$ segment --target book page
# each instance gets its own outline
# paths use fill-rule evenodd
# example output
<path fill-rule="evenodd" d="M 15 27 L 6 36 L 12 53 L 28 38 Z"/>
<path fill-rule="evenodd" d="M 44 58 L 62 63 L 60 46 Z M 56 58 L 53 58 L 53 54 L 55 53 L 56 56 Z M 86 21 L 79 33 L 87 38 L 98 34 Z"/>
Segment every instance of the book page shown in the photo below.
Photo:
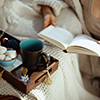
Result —
<path fill-rule="evenodd" d="M 83 53 L 83 54 L 85 53 L 90 55 L 89 53 L 97 53 L 98 55 L 100 55 L 100 45 L 99 44 L 97 44 L 97 42 L 98 40 L 96 40 L 86 35 L 80 35 L 75 37 L 72 42 L 70 43 L 70 45 L 68 46 L 68 48 L 67 48 L 69 50 L 69 52 L 79 52 L 79 53 Z M 74 51 L 74 49 L 76 50 Z M 90 52 L 89 50 L 91 50 Z M 91 54 L 94 55 L 94 54 Z M 79 48 L 79 50 L 78 49 Z M 76 49 L 75 48 L 76 48 Z M 79 51 L 80 50 L 80 51 Z"/>
<path fill-rule="evenodd" d="M 72 41 L 73 37 L 72 34 L 68 31 L 59 27 L 55 27 L 51 25 L 42 31 L 37 35 L 40 36 L 42 38 L 48 41 L 48 42 L 50 42 L 60 47 L 61 48 L 61 44 L 63 44 L 63 46 L 62 46 L 63 48 L 62 49 L 64 49 L 67 48 L 68 44 Z M 63 47 L 64 46 L 64 47 Z"/>

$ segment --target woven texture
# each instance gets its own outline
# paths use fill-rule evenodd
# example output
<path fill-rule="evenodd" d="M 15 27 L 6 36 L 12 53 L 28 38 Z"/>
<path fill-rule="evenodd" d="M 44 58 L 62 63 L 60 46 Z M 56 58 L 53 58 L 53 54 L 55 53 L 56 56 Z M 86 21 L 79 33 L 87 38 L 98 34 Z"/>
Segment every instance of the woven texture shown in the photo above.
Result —
<path fill-rule="evenodd" d="M 58 48 L 54 46 L 49 43 L 42 40 L 44 43 L 45 44 L 44 48 L 44 52 L 48 53 L 50 55 L 59 60 L 59 63 L 58 70 L 51 75 L 52 83 L 53 81 L 52 85 L 48 86 L 45 84 L 45 80 L 41 83 L 35 88 L 26 95 L 20 91 L 12 87 L 11 84 L 10 84 L 3 79 L 0 80 L 0 94 L 3 95 L 12 95 L 17 97 L 21 99 L 22 100 L 99 100 L 99 98 L 86 91 L 83 85 L 82 80 L 79 69 L 78 60 L 78 56 L 74 54 L 65 53 L 61 50 Z M 41 15 L 34 11 L 31 4 L 29 4 L 26 2 L 24 2 L 28 0 L 22 0 L 26 5 L 25 5 L 17 0 L 4 0 L 3 6 L 2 4 L 0 7 L 0 18 L 1 16 L 2 20 L 0 20 L 0 28 L 4 29 L 15 36 L 19 39 L 21 40 L 32 37 L 35 38 L 39 39 L 36 34 L 42 29 L 43 29 L 43 19 Z M 72 11 L 68 8 L 66 8 L 61 11 L 61 15 L 57 16 L 56 20 L 57 26 L 67 29 L 72 32 L 74 36 L 82 33 L 82 30 L 81 25 L 77 18 Z M 63 14 L 68 13 L 65 17 L 66 17 L 66 20 L 65 19 L 63 15 Z M 23 12 L 27 10 L 27 14 Z M 79 28 L 76 30 L 77 26 Z M 63 19 L 64 20 L 59 20 L 59 19 Z M 68 18 L 70 19 L 67 20 L 67 17 Z M 13 8 L 15 7 L 16 9 Z M 69 24 L 66 23 L 71 23 Z M 64 7 L 65 8 L 65 4 Z"/>
<path fill-rule="evenodd" d="M 51 75 L 52 81 L 53 81 L 52 85 L 48 86 L 44 83 L 46 82 L 44 81 L 40 84 L 34 89 L 31 92 L 26 95 L 18 90 L 13 88 L 13 87 L 4 80 L 0 80 L 0 94 L 5 95 L 12 95 L 22 99 L 23 100 L 50 100 L 52 97 L 52 100 L 56 100 L 55 99 L 59 100 L 63 99 L 61 100 L 100 100 L 85 90 L 83 85 L 82 83 L 81 76 L 79 70 L 77 61 L 77 57 L 76 55 L 63 53 L 62 51 L 55 47 L 51 46 L 50 47 L 46 46 L 45 45 L 44 51 L 51 55 L 52 56 L 58 59 L 59 59 L 59 67 L 57 71 Z M 56 53 L 55 51 L 56 49 Z"/>

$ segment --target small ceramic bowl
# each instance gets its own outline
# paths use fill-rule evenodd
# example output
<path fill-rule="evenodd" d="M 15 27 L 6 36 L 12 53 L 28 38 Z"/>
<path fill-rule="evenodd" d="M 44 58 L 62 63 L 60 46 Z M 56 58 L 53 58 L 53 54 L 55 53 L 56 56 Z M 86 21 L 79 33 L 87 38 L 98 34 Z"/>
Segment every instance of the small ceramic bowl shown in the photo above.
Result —
<path fill-rule="evenodd" d="M 13 64 L 17 59 L 18 55 L 16 51 L 16 57 L 11 60 L 0 60 L 0 65 L 4 66 L 5 67 L 13 65 Z M 14 50 L 9 48 L 8 48 L 7 50 Z"/>

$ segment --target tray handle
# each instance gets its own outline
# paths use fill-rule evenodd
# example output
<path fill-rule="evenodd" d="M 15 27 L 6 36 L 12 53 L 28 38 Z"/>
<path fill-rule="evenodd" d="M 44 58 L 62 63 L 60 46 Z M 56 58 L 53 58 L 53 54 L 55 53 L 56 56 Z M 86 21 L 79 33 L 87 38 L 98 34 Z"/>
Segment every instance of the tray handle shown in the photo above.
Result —
<path fill-rule="evenodd" d="M 39 77 L 35 80 L 35 84 L 37 85 L 46 79 L 44 78 L 47 78 L 47 72 L 43 72 L 45 73 Z M 49 74 L 52 70 L 52 69 L 51 67 L 48 71 L 49 71 Z"/>

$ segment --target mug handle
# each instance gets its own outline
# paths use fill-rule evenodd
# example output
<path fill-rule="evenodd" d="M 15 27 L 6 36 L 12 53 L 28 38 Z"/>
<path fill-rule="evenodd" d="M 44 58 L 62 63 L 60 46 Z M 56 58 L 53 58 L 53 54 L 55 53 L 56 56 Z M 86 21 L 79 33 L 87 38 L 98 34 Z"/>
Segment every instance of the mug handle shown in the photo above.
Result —
<path fill-rule="evenodd" d="M 38 67 L 46 66 L 46 64 L 50 61 L 49 57 L 46 53 L 42 52 L 41 54 L 40 52 L 39 59 L 37 66 Z M 39 63 L 41 59 L 41 57 L 43 57 L 45 62 L 43 64 L 39 64 Z M 47 60 L 48 61 L 45 60 L 46 58 Z"/>

